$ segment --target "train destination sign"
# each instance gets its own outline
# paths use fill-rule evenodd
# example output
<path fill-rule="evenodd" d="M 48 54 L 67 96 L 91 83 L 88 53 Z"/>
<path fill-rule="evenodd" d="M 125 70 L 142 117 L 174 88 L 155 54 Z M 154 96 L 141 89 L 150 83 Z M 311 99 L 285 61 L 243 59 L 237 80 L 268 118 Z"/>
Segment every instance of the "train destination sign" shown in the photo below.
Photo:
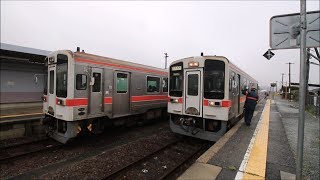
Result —
<path fill-rule="evenodd" d="M 172 69 L 172 71 L 178 71 L 182 69 L 182 67 L 180 66 L 174 66 L 170 69 Z"/>
<path fill-rule="evenodd" d="M 295 13 L 293 14 L 278 15 L 271 17 L 270 22 L 270 47 L 273 49 L 285 49 L 300 48 L 300 31 L 301 27 L 300 22 L 300 13 Z M 309 48 L 316 47 L 320 47 L 320 11 L 311 11 L 306 14 L 307 23 L 303 26 L 306 26 L 306 47 Z"/>

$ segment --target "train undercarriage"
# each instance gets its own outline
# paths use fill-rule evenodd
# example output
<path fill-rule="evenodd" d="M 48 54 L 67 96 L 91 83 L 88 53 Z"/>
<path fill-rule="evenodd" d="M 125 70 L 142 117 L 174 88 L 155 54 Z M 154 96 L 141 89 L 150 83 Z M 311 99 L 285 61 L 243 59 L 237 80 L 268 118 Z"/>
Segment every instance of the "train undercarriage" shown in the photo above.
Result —
<path fill-rule="evenodd" d="M 137 124 L 143 124 L 151 122 L 154 120 L 158 120 L 166 117 L 167 115 L 166 109 L 153 109 L 141 114 L 132 115 L 115 118 L 111 119 L 106 116 L 102 117 L 82 120 L 74 121 L 67 121 L 58 119 L 51 116 L 47 115 L 43 118 L 41 122 L 46 128 L 47 135 L 52 138 L 62 143 L 67 143 L 75 138 L 79 136 L 85 136 L 89 134 L 99 134 L 103 132 L 105 128 L 110 128 L 113 126 L 131 126 Z"/>
<path fill-rule="evenodd" d="M 210 141 L 216 141 L 220 139 L 229 129 L 243 117 L 243 113 L 236 118 L 232 118 L 228 121 L 215 120 L 211 119 L 205 119 L 200 117 L 186 116 L 184 115 L 170 114 L 170 127 L 173 132 L 180 134 L 197 138 L 204 139 Z"/>

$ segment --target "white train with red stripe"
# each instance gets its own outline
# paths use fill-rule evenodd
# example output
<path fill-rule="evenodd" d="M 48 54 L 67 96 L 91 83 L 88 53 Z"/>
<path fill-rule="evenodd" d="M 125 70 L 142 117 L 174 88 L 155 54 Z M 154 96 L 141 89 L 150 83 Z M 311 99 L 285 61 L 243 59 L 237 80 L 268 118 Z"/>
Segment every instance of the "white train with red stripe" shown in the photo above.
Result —
<path fill-rule="evenodd" d="M 43 98 L 43 109 L 45 116 L 42 122 L 47 128 L 48 134 L 58 141 L 65 143 L 69 140 L 75 137 L 80 133 L 85 133 L 89 131 L 95 133 L 100 133 L 106 125 L 134 123 L 139 120 L 145 121 L 158 118 L 166 114 L 168 91 L 167 85 L 168 81 L 166 70 L 134 63 L 103 57 L 82 52 L 78 48 L 77 52 L 65 50 L 52 52 L 47 58 L 48 66 L 48 83 L 47 92 Z"/>
<path fill-rule="evenodd" d="M 243 117 L 243 108 L 246 97 L 245 94 L 246 90 L 254 87 L 258 90 L 258 82 L 242 70 L 230 62 L 227 58 L 220 56 L 201 56 L 197 57 L 191 57 L 175 61 L 171 63 L 169 73 L 169 93 L 168 112 L 170 116 L 170 126 L 173 132 L 202 139 L 213 141 L 217 141 L 232 125 Z"/>

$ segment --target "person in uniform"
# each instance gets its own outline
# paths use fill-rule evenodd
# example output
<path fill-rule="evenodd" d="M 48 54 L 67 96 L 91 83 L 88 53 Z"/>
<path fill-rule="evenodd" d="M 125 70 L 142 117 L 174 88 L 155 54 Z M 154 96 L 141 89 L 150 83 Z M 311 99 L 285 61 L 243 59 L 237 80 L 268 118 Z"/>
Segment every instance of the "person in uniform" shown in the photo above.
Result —
<path fill-rule="evenodd" d="M 245 114 L 244 116 L 246 125 L 249 126 L 250 126 L 252 117 L 253 117 L 253 115 L 257 102 L 259 98 L 258 93 L 257 95 L 256 90 L 255 88 L 251 88 L 251 91 L 248 93 L 247 94 L 245 103 L 244 108 Z"/>

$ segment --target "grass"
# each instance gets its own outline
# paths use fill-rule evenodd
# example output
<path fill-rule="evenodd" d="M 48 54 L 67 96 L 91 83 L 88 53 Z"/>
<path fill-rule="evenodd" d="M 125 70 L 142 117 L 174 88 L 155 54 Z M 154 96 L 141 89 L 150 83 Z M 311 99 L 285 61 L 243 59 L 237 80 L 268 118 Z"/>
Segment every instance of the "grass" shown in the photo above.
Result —
<path fill-rule="evenodd" d="M 311 114 L 316 116 L 317 114 L 317 107 L 316 107 L 312 105 L 306 105 L 306 111 L 310 113 L 311 113 Z"/>
<path fill-rule="evenodd" d="M 238 170 L 237 169 L 235 166 L 231 165 L 232 166 L 228 166 L 227 169 L 234 171 Z"/>

